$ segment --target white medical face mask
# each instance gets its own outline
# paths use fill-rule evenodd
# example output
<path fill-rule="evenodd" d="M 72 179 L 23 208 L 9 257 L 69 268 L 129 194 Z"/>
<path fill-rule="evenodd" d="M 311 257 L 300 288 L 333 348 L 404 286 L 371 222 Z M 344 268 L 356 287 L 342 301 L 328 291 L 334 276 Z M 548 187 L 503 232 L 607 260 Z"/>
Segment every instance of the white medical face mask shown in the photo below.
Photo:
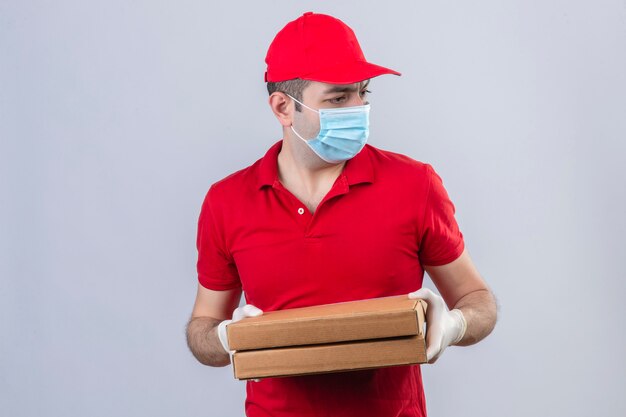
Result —
<path fill-rule="evenodd" d="M 369 135 L 369 117 L 370 105 L 323 109 L 316 110 L 307 106 L 289 95 L 288 96 L 306 108 L 319 114 L 320 124 L 320 130 L 317 137 L 308 140 L 303 138 L 291 125 L 291 128 L 295 135 L 305 142 L 320 158 L 329 163 L 338 163 L 351 159 L 363 149 Z"/>

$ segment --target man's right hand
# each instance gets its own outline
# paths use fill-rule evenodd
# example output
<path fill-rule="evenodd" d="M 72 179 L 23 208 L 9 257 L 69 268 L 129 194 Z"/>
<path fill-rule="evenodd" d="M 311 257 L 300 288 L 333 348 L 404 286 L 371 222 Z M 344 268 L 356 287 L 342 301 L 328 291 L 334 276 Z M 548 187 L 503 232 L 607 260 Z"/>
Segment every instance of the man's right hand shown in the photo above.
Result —
<path fill-rule="evenodd" d="M 208 366 L 222 367 L 232 363 L 233 356 L 229 346 L 226 330 L 228 324 L 240 320 L 245 317 L 251 317 L 263 314 L 261 310 L 251 305 L 246 305 L 238 308 L 241 299 L 242 291 L 241 287 L 228 290 L 210 290 L 198 283 L 198 289 L 192 313 L 186 329 L 187 343 L 194 357 L 201 363 Z"/>
<path fill-rule="evenodd" d="M 225 351 L 232 357 L 232 352 L 229 346 L 227 333 L 226 328 L 228 324 L 236 322 L 246 317 L 256 317 L 262 315 L 264 312 L 255 306 L 250 304 L 246 304 L 246 305 L 239 307 L 234 310 L 232 315 L 232 319 L 223 321 L 219 323 L 217 331 L 219 339 Z"/>

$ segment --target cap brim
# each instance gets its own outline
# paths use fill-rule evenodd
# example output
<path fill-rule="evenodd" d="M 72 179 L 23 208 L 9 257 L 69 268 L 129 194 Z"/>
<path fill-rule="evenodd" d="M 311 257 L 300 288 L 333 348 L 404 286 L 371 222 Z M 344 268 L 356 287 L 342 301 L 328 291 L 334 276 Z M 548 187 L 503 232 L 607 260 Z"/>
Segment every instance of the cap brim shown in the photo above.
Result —
<path fill-rule="evenodd" d="M 385 74 L 390 74 L 400 76 L 401 73 L 378 65 L 362 61 L 356 61 L 351 63 L 315 71 L 299 77 L 300 79 L 335 84 L 350 84 L 359 82 Z"/>

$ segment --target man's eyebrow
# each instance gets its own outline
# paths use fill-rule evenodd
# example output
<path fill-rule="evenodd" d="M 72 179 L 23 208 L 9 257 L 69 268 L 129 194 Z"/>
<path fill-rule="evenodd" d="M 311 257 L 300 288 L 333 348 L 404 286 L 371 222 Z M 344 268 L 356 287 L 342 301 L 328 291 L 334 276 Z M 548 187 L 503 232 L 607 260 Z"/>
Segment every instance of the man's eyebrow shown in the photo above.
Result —
<path fill-rule="evenodd" d="M 330 87 L 323 91 L 323 94 L 326 94 L 342 92 L 353 92 L 366 87 L 369 83 L 369 79 L 368 81 L 354 84 L 355 85 L 335 85 Z"/>

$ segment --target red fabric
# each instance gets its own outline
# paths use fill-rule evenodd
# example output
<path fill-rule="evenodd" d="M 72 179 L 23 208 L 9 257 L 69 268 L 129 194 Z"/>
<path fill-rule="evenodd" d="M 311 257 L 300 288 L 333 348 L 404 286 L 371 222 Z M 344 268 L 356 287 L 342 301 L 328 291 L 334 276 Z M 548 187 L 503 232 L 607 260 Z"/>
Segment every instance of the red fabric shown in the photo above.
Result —
<path fill-rule="evenodd" d="M 393 70 L 367 62 L 353 30 L 340 20 L 328 15 L 308 12 L 293 21 L 288 23 L 276 36 L 270 45 L 265 60 L 267 67 L 265 75 L 265 81 L 276 82 L 298 78 L 336 84 L 346 84 L 358 82 L 384 74 L 401 74 Z"/>
<path fill-rule="evenodd" d="M 221 290 L 242 287 L 247 301 L 266 311 L 403 294 L 420 289 L 423 277 L 423 265 L 442 265 L 455 260 L 464 250 L 463 236 L 454 218 L 454 208 L 439 177 L 430 165 L 368 145 L 348 163 L 313 215 L 277 179 L 277 156 L 283 143 L 279 141 L 256 163 L 214 184 L 207 194 L 200 213 L 197 244 L 199 281 L 206 289 Z M 265 379 L 257 383 L 248 382 L 246 408 L 249 417 L 389 416 L 426 416 L 420 366 L 400 366 L 373 370 L 310 376 Z"/>

